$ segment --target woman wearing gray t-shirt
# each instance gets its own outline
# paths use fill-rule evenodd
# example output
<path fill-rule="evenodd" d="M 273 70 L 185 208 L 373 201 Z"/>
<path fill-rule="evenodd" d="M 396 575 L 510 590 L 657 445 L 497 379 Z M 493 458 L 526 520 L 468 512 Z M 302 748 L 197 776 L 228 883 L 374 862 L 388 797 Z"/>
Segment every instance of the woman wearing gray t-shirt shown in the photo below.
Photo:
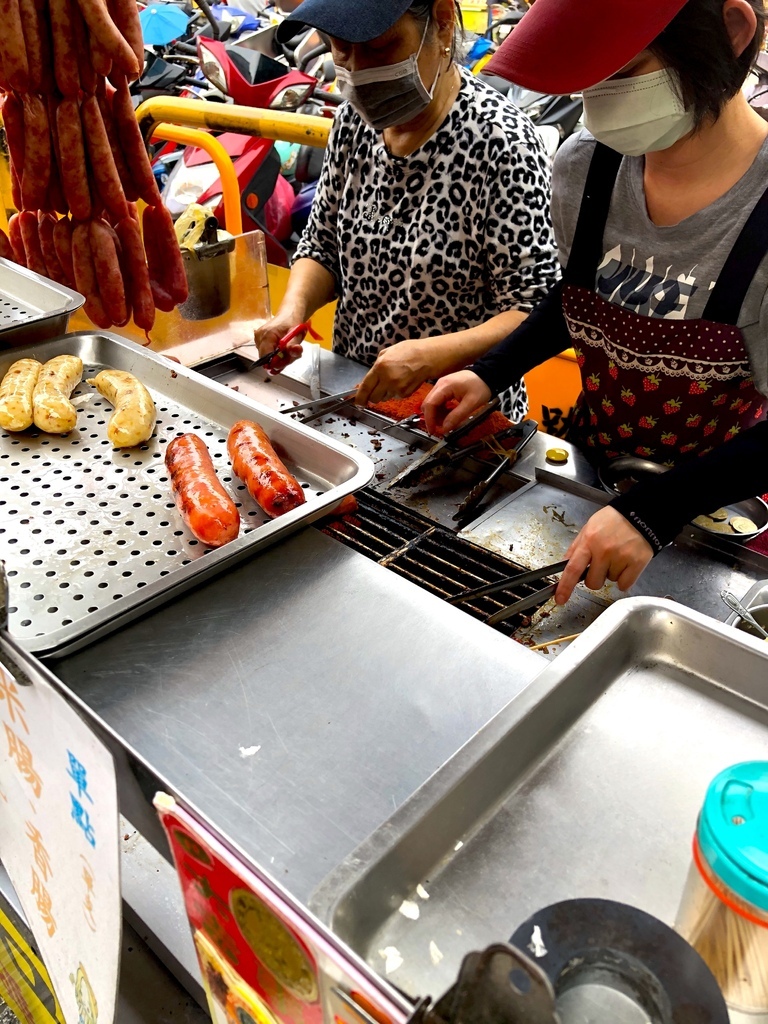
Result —
<path fill-rule="evenodd" d="M 538 0 L 489 66 L 492 71 L 529 88 L 556 93 L 583 90 L 587 131 L 567 142 L 556 159 L 553 187 L 553 215 L 564 278 L 522 326 L 468 370 L 441 379 L 425 403 L 426 423 L 432 431 L 449 430 L 513 379 L 571 343 L 581 368 L 583 390 L 572 427 L 572 438 L 596 466 L 627 454 L 671 467 L 669 472 L 648 478 L 592 516 L 566 554 L 570 561 L 558 588 L 557 601 L 564 604 L 587 567 L 586 586 L 597 590 L 609 579 L 629 589 L 651 559 L 696 515 L 768 490 L 768 124 L 748 106 L 741 88 L 764 40 L 763 0 L 595 0 Z"/>
<path fill-rule="evenodd" d="M 455 0 L 303 0 L 294 17 L 279 28 L 289 34 L 293 20 L 311 24 L 331 36 L 340 92 L 347 100 L 336 116 L 308 226 L 296 253 L 285 296 L 276 315 L 255 333 L 262 356 L 274 350 L 279 340 L 335 296 L 338 300 L 333 339 L 333 350 L 371 368 L 359 391 L 360 402 L 408 396 L 423 382 L 470 364 L 514 329 L 557 280 L 557 263 L 549 213 L 550 177 L 547 157 L 528 117 L 453 60 Z M 509 413 L 519 420 L 528 408 L 523 383 L 511 381 Z M 299 341 L 288 349 L 293 357 L 301 350 Z"/>

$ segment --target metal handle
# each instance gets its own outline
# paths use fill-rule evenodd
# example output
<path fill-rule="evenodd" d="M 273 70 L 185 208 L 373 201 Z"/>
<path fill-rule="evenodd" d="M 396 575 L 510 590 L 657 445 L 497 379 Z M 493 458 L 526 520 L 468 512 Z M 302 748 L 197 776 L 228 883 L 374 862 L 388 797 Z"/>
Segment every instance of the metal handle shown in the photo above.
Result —
<path fill-rule="evenodd" d="M 456 984 L 431 1008 L 428 1003 L 420 1004 L 408 1024 L 515 1024 L 561 1024 L 556 1010 L 554 993 L 550 981 L 539 967 L 514 947 L 504 944 L 494 944 L 484 951 L 469 953 L 463 961 Z"/>
<path fill-rule="evenodd" d="M 740 618 L 750 624 L 759 634 L 764 640 L 768 640 L 768 633 L 757 621 L 751 613 L 736 596 L 727 590 L 722 590 L 721 595 L 722 599 L 730 609 L 740 616 Z"/>

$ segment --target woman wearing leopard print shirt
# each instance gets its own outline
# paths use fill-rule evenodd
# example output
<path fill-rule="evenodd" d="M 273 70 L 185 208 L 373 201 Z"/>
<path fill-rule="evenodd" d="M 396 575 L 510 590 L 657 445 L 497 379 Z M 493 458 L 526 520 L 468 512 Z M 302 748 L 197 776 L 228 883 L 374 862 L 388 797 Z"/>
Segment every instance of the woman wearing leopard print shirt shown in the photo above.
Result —
<path fill-rule="evenodd" d="M 333 128 L 309 225 L 297 251 L 285 296 L 276 315 L 254 335 L 262 355 L 274 350 L 277 340 L 333 298 L 338 297 L 333 350 L 371 368 L 358 393 L 360 403 L 411 394 L 422 382 L 468 365 L 514 329 L 557 279 L 556 258 L 549 216 L 549 163 L 530 120 L 521 112 L 454 62 L 455 0 L 304 0 L 296 16 L 331 36 L 341 92 L 350 101 L 341 107 Z M 528 404 L 521 381 L 512 387 L 508 412 L 521 419 Z M 279 30 L 288 37 L 297 27 L 292 17 Z M 299 341 L 288 352 L 295 359 L 301 352 Z"/>

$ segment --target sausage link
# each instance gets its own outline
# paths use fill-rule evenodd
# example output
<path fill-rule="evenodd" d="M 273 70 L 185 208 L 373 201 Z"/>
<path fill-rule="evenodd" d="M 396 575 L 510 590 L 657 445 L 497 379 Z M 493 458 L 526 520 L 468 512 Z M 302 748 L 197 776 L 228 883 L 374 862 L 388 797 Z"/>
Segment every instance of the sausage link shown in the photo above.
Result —
<path fill-rule="evenodd" d="M 133 311 L 133 319 L 137 327 L 144 331 L 150 331 L 154 325 L 155 315 L 155 305 L 149 279 L 149 274 L 139 228 L 131 215 L 117 223 L 117 231 L 122 247 L 123 263 L 127 288 Z"/>
<path fill-rule="evenodd" d="M 86 314 L 96 326 L 104 328 L 112 326 L 112 322 L 106 313 L 99 292 L 90 243 L 89 223 L 80 223 L 75 225 L 72 234 L 72 252 L 74 273 L 77 290 L 85 296 L 86 300 L 84 309 Z"/>
<path fill-rule="evenodd" d="M 42 45 L 34 0 L 17 0 L 25 46 L 28 70 L 28 87 L 31 92 L 42 93 L 43 62 Z"/>
<path fill-rule="evenodd" d="M 59 355 L 49 360 L 42 366 L 33 393 L 33 406 L 34 424 L 41 431 L 56 434 L 66 434 L 76 427 L 77 411 L 69 399 L 72 392 L 82 380 L 83 363 L 79 357 L 71 355 Z"/>
<path fill-rule="evenodd" d="M 68 284 L 63 270 L 59 261 L 55 246 L 53 235 L 56 219 L 55 215 L 46 212 L 40 211 L 38 215 L 38 232 L 40 245 L 48 276 L 52 280 L 63 285 Z"/>
<path fill-rule="evenodd" d="M 94 69 L 91 54 L 91 37 L 79 6 L 77 0 L 69 0 L 71 7 L 72 27 L 81 91 L 88 95 L 95 92 L 98 83 L 98 79 Z"/>
<path fill-rule="evenodd" d="M 99 193 L 106 209 L 117 221 L 128 215 L 127 204 L 98 102 L 96 96 L 87 96 L 82 103 L 81 112 L 84 137 L 87 141 L 90 163 Z"/>
<path fill-rule="evenodd" d="M 23 172 L 21 179 L 22 202 L 25 209 L 30 210 L 45 208 L 51 169 L 51 138 L 46 105 L 39 96 L 29 94 L 24 96 L 23 101 L 25 139 L 25 150 Z"/>
<path fill-rule="evenodd" d="M 53 242 L 58 260 L 66 280 L 65 283 L 72 288 L 76 288 L 72 251 L 72 225 L 68 217 L 62 217 L 56 221 L 53 230 Z"/>
<path fill-rule="evenodd" d="M 114 447 L 134 447 L 148 441 L 153 435 L 156 419 L 156 411 L 153 399 L 144 385 L 132 374 L 126 371 L 106 369 L 99 372 L 95 378 L 88 379 L 87 383 L 96 388 L 113 406 L 114 410 L 107 428 L 107 436 Z"/>
<path fill-rule="evenodd" d="M 111 97 L 103 81 L 102 86 L 97 92 L 99 107 L 115 165 L 127 202 L 134 202 L 139 196 L 134 182 L 129 170 L 118 136 L 114 122 Z"/>
<path fill-rule="evenodd" d="M 124 75 L 117 75 L 113 73 L 112 78 L 116 88 L 112 101 L 112 106 L 115 124 L 129 170 L 139 196 L 149 205 L 161 204 L 160 194 L 151 167 L 132 103 L 127 80 Z"/>
<path fill-rule="evenodd" d="M 67 98 L 77 98 L 80 90 L 80 80 L 73 22 L 72 0 L 49 0 L 49 14 L 53 47 L 54 74 L 59 91 Z"/>
<path fill-rule="evenodd" d="M 11 216 L 9 223 L 9 238 L 13 253 L 13 259 L 18 264 L 26 267 L 26 255 L 22 236 L 21 232 L 20 215 L 16 213 Z"/>
<path fill-rule="evenodd" d="M 0 0 L 0 49 L 0 54 L 5 76 L 12 89 L 22 93 L 27 92 L 29 88 L 29 68 L 19 5 L 18 0 Z"/>
<path fill-rule="evenodd" d="M 13 363 L 0 383 L 0 428 L 13 432 L 27 430 L 33 423 L 33 394 L 43 365 L 35 359 L 25 358 Z"/>
<path fill-rule="evenodd" d="M 102 46 L 97 38 L 91 35 L 91 57 L 93 69 L 98 78 L 106 78 L 112 72 L 113 64 L 112 58 Z"/>
<path fill-rule="evenodd" d="M 114 240 L 110 228 L 100 220 L 93 220 L 90 225 L 90 242 L 94 268 L 105 313 L 115 324 L 122 325 L 128 321 L 128 314 L 123 280 Z"/>
<path fill-rule="evenodd" d="M 156 304 L 160 309 L 164 309 L 164 296 L 167 295 L 172 307 L 185 301 L 188 296 L 188 287 L 181 254 L 170 213 L 163 205 L 145 207 L 144 216 L 144 240 Z"/>
<path fill-rule="evenodd" d="M 145 59 L 143 36 L 141 25 L 138 15 L 138 8 L 135 0 L 108 0 L 108 10 L 116 26 L 131 48 L 136 58 L 140 75 L 144 67 Z"/>
<path fill-rule="evenodd" d="M 37 217 L 35 213 L 30 211 L 22 211 L 19 215 L 19 219 L 24 247 L 27 267 L 34 272 L 45 277 L 48 275 L 40 243 Z"/>
<path fill-rule="evenodd" d="M 166 268 L 163 261 L 161 251 L 156 241 L 158 230 L 156 218 L 156 206 L 147 206 L 143 212 L 143 233 L 151 290 L 155 307 L 163 312 L 171 312 L 175 307 L 175 303 L 166 285 Z"/>
<path fill-rule="evenodd" d="M 61 180 L 67 202 L 76 220 L 87 220 L 91 213 L 91 197 L 89 187 L 84 144 L 78 104 L 76 100 L 66 99 L 59 104 L 57 115 L 57 125 L 59 144 L 63 157 L 60 167 Z"/>
<path fill-rule="evenodd" d="M 270 517 L 274 518 L 293 510 L 307 501 L 304 490 L 277 455 L 263 429 L 253 421 L 241 420 L 234 424 L 228 436 L 227 448 L 234 472 L 245 484 L 251 496 Z"/>
<path fill-rule="evenodd" d="M 210 547 L 219 547 L 235 539 L 239 534 L 240 522 L 237 508 L 216 475 L 212 460 L 205 444 L 197 435 L 189 433 L 176 438 L 167 446 L 165 460 L 176 505 L 186 526 L 199 541 Z"/>
<path fill-rule="evenodd" d="M 58 136 L 57 117 L 58 98 L 50 94 L 47 98 L 47 106 L 52 148 L 52 155 L 47 208 L 65 215 L 69 212 L 69 206 L 65 197 L 59 169 L 62 162 Z"/>
<path fill-rule="evenodd" d="M 133 78 L 138 77 L 139 71 L 139 64 L 129 44 L 123 37 L 118 30 L 110 15 L 104 0 L 78 0 L 79 7 L 93 37 L 97 40 L 119 69 Z"/>

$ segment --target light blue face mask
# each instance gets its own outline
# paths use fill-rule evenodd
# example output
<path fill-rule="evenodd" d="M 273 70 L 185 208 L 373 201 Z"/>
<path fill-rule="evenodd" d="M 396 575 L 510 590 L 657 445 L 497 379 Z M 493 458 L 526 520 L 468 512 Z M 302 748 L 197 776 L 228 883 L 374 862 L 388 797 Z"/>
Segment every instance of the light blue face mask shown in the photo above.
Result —
<path fill-rule="evenodd" d="M 672 70 L 662 70 L 631 78 L 608 80 L 583 91 L 585 125 L 598 141 L 624 155 L 636 156 L 668 148 L 694 129 L 694 117 L 692 112 L 686 109 L 681 98 L 679 77 Z"/>
<path fill-rule="evenodd" d="M 336 73 L 340 93 L 373 129 L 380 132 L 387 128 L 407 123 L 426 109 L 432 100 L 436 83 L 440 73 L 439 68 L 430 90 L 425 86 L 419 70 L 418 59 L 422 50 L 429 26 L 427 21 L 418 51 L 402 62 L 353 72 L 336 65 Z"/>

